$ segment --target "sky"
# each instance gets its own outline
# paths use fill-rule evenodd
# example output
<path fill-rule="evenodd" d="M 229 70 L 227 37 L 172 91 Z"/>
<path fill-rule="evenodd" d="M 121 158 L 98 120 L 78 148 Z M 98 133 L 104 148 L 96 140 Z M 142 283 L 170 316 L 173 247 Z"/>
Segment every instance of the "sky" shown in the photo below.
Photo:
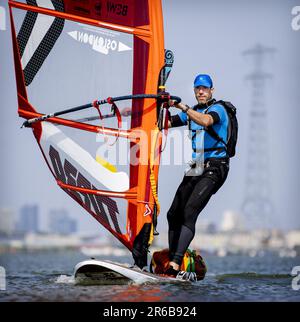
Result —
<path fill-rule="evenodd" d="M 237 154 L 231 161 L 231 169 L 227 180 L 218 193 L 214 195 L 200 216 L 197 222 L 208 221 L 220 225 L 224 211 L 229 210 L 239 212 L 246 195 L 247 160 L 249 156 L 249 133 L 254 130 L 250 127 L 250 116 L 253 93 L 251 84 L 244 79 L 254 70 L 253 60 L 242 55 L 243 51 L 253 48 L 257 43 L 276 49 L 276 54 L 267 57 L 263 65 L 263 70 L 274 77 L 266 84 L 264 95 L 264 107 L 267 111 L 265 120 L 270 156 L 268 165 L 270 188 L 269 197 L 274 206 L 274 213 L 266 220 L 271 228 L 291 229 L 300 228 L 299 205 L 298 207 L 300 174 L 298 162 L 300 154 L 300 147 L 297 130 L 300 117 L 299 107 L 300 95 L 299 87 L 300 53 L 300 31 L 292 28 L 293 15 L 291 10 L 300 3 L 295 0 L 229 0 L 225 1 L 217 0 L 204 1 L 196 0 L 163 0 L 165 47 L 175 53 L 175 62 L 167 84 L 167 90 L 173 94 L 180 96 L 185 103 L 192 105 L 196 102 L 193 93 L 193 80 L 198 73 L 209 73 L 215 82 L 215 98 L 231 101 L 237 108 L 239 123 L 239 137 Z M 1 16 L 0 35 L 0 92 L 2 113 L 0 132 L 1 160 L 0 174 L 1 182 L 0 207 L 12 208 L 17 213 L 22 205 L 35 202 L 40 206 L 41 216 L 41 229 L 47 229 L 47 213 L 54 207 L 67 209 L 72 217 L 79 221 L 81 231 L 97 232 L 101 230 L 98 223 L 61 190 L 57 186 L 45 163 L 30 131 L 19 130 L 23 119 L 18 118 L 15 81 L 9 23 L 6 1 L 0 0 Z M 158 231 L 167 231 L 166 213 L 182 178 L 185 165 L 175 166 L 163 165 L 160 170 L 159 185 L 159 194 L 161 209 L 158 226 Z M 178 112 L 172 109 L 172 115 Z"/>

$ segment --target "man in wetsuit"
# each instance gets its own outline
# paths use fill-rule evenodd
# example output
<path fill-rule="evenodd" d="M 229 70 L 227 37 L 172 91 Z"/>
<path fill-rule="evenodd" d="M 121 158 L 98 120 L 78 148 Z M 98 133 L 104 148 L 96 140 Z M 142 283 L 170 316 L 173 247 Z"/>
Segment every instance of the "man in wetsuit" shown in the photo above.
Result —
<path fill-rule="evenodd" d="M 194 85 L 194 89 L 195 97 L 198 103 L 192 108 L 182 103 L 175 105 L 181 111 L 179 114 L 172 116 L 168 126 L 175 127 L 189 125 L 192 142 L 193 153 L 192 157 L 194 161 L 192 168 L 198 166 L 197 159 L 202 152 L 202 171 L 198 172 L 189 172 L 184 177 L 176 192 L 173 202 L 167 214 L 169 229 L 168 233 L 169 245 L 169 264 L 164 274 L 194 280 L 193 274 L 182 274 L 185 272 L 180 272 L 180 267 L 184 255 L 195 235 L 195 227 L 197 218 L 200 213 L 207 204 L 213 194 L 215 194 L 225 181 L 229 170 L 229 158 L 226 150 L 226 146 L 229 121 L 228 115 L 223 105 L 217 103 L 213 96 L 214 89 L 212 80 L 210 76 L 205 74 L 200 74 L 195 78 Z M 222 141 L 214 139 L 207 130 L 211 126 L 217 134 L 223 139 Z M 201 151 L 199 151 L 199 141 L 203 146 Z M 170 101 L 169 105 L 173 106 L 175 102 Z"/>

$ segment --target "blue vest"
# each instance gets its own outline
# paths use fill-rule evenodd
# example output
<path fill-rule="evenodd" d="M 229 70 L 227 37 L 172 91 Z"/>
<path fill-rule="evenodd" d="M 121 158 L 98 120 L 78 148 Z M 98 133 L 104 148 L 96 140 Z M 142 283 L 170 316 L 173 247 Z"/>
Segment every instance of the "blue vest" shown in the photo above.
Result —
<path fill-rule="evenodd" d="M 210 149 L 221 148 L 217 150 L 205 151 L 204 154 L 204 160 L 211 158 L 224 158 L 228 157 L 226 152 L 224 143 L 216 141 L 205 129 L 206 128 L 191 120 L 188 120 L 187 114 L 181 111 L 178 115 L 185 126 L 189 123 L 190 137 L 191 135 L 193 153 L 192 154 L 193 160 L 197 160 L 200 154 L 197 152 L 204 148 L 204 150 Z M 221 104 L 215 104 L 205 108 L 200 108 L 197 104 L 193 109 L 201 113 L 216 112 L 221 120 L 212 126 L 216 133 L 226 142 L 227 142 L 229 118 L 225 109 Z"/>

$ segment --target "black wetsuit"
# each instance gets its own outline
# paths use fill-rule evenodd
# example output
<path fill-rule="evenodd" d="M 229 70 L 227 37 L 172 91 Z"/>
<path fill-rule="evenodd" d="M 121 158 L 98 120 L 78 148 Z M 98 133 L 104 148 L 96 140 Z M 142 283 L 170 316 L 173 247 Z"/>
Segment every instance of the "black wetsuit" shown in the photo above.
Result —
<path fill-rule="evenodd" d="M 206 205 L 213 194 L 222 186 L 226 179 L 229 169 L 229 159 L 210 159 L 212 160 L 207 160 L 203 174 L 199 176 L 184 176 L 184 177 L 176 192 L 173 202 L 167 214 L 167 217 L 169 225 L 169 238 L 170 260 L 180 265 L 185 252 L 193 239 L 195 234 L 195 227 L 198 216 Z"/>
<path fill-rule="evenodd" d="M 180 265 L 185 252 L 194 238 L 196 222 L 199 214 L 207 204 L 213 194 L 216 193 L 226 180 L 229 169 L 229 158 L 222 152 L 222 157 L 216 158 L 205 158 L 204 163 L 204 172 L 199 176 L 184 176 L 184 177 L 176 192 L 173 202 L 167 214 L 167 217 L 169 225 L 169 238 L 170 260 Z M 177 114 L 171 118 L 172 127 L 175 127 L 185 125 L 181 120 Z M 212 113 L 214 124 L 221 121 L 215 113 Z"/>

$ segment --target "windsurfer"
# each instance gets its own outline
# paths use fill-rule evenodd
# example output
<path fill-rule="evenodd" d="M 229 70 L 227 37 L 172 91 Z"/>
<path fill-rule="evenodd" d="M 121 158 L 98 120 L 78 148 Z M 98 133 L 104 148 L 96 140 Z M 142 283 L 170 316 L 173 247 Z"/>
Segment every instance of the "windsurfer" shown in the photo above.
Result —
<path fill-rule="evenodd" d="M 187 171 L 181 183 L 178 188 L 171 206 L 167 214 L 169 228 L 168 232 L 169 246 L 169 263 L 165 271 L 165 275 L 177 276 L 181 276 L 180 267 L 183 257 L 195 235 L 195 226 L 199 214 L 207 204 L 213 194 L 217 192 L 226 180 L 229 169 L 229 157 L 223 142 L 217 141 L 206 132 L 207 128 L 212 127 L 219 136 L 226 142 L 227 140 L 227 130 L 229 122 L 229 118 L 225 109 L 222 105 L 217 103 L 213 96 L 214 89 L 212 80 L 210 76 L 205 74 L 200 74 L 195 78 L 194 85 L 194 93 L 198 104 L 191 108 L 181 103 L 174 105 L 182 111 L 179 114 L 172 116 L 169 122 L 169 126 L 174 127 L 189 125 L 192 142 L 193 152 L 193 161 L 190 167 L 190 171 Z M 184 274 L 184 279 L 194 279 L 193 274 Z M 197 162 L 202 152 L 203 163 Z M 198 151 L 199 143 L 203 145 L 202 151 Z M 170 100 L 169 105 L 173 106 L 175 102 Z"/>

